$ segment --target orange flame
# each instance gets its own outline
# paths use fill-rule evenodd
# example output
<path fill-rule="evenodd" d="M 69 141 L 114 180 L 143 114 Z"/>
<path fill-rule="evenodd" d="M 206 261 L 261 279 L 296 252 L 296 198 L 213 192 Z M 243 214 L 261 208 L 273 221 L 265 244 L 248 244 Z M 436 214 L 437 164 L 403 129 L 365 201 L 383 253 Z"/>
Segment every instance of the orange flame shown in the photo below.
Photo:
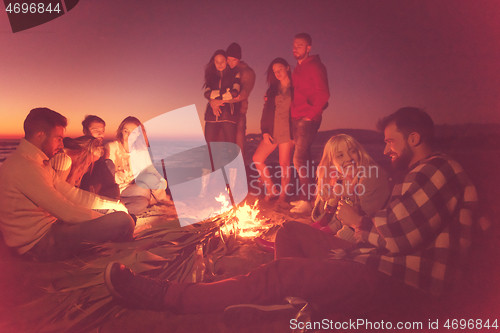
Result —
<path fill-rule="evenodd" d="M 264 224 L 264 220 L 257 218 L 259 211 L 256 207 L 257 207 L 258 201 L 256 201 L 252 207 L 246 203 L 242 206 L 238 207 L 234 213 L 235 217 L 234 220 L 240 236 L 245 237 L 256 237 L 260 235 L 263 231 L 269 229 L 270 225 Z"/>
<path fill-rule="evenodd" d="M 225 224 L 223 232 L 227 234 L 231 232 L 230 228 L 231 228 L 242 237 L 257 237 L 265 230 L 269 229 L 272 225 L 266 225 L 264 220 L 257 217 L 258 213 L 261 211 L 257 208 L 258 200 L 251 206 L 245 202 L 245 204 L 230 212 Z M 227 211 L 229 207 L 229 202 L 222 193 L 215 199 L 221 203 L 222 207 L 221 211 Z"/>
<path fill-rule="evenodd" d="M 210 217 L 212 217 L 225 213 L 231 209 L 230 205 L 230 201 L 227 199 L 225 194 L 221 192 L 218 197 L 215 197 L 215 200 L 221 204 L 221 209 L 217 211 L 213 211 L 210 215 Z"/>

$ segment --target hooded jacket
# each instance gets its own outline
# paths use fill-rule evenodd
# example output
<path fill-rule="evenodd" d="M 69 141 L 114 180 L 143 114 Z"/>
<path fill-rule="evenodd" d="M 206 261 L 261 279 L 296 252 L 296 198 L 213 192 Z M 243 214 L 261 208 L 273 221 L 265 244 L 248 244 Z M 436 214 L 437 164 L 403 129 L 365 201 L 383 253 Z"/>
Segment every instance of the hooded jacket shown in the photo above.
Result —
<path fill-rule="evenodd" d="M 330 96 L 326 67 L 322 63 L 318 55 L 314 55 L 303 60 L 301 64 L 297 64 L 292 74 L 292 78 L 294 89 L 294 95 L 291 107 L 291 115 L 293 119 L 300 119 L 306 117 L 312 120 L 321 121 L 322 112 L 328 105 L 328 100 Z"/>

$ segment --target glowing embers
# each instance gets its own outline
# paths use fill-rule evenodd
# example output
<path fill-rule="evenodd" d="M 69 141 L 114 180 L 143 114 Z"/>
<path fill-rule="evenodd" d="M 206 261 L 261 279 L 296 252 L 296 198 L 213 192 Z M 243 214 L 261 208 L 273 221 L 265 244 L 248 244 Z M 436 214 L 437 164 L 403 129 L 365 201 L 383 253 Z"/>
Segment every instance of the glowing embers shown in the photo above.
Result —
<path fill-rule="evenodd" d="M 267 223 L 268 221 L 257 217 L 260 211 L 257 207 L 258 203 L 258 199 L 253 205 L 250 205 L 245 202 L 243 205 L 229 211 L 223 219 L 224 223 L 221 227 L 221 230 L 227 235 L 233 233 L 242 237 L 256 237 L 273 226 L 272 224 Z M 221 211 L 226 211 L 230 204 L 225 195 L 222 192 L 216 199 L 222 205 Z"/>

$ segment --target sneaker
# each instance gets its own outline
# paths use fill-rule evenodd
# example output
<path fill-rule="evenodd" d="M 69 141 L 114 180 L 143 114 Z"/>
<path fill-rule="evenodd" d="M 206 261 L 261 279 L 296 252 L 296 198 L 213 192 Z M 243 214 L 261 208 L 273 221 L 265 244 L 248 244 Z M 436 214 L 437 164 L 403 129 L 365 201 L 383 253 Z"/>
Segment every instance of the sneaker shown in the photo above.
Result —
<path fill-rule="evenodd" d="M 267 305 L 245 304 L 238 304 L 227 307 L 224 311 L 223 316 L 223 322 L 228 326 L 241 326 L 279 320 L 291 320 L 297 313 L 299 310 L 290 304 L 278 305 Z"/>
<path fill-rule="evenodd" d="M 306 213 L 307 214 L 311 214 L 312 210 L 312 207 L 309 201 L 302 200 L 302 201 L 290 210 L 290 212 L 295 213 L 302 214 Z"/>
<path fill-rule="evenodd" d="M 116 299 L 124 303 L 129 307 L 148 310 L 154 310 L 158 311 L 165 310 L 163 299 L 170 284 L 167 280 L 154 279 L 135 274 L 129 269 L 118 262 L 112 262 L 107 265 L 104 275 L 105 284 L 112 296 Z"/>

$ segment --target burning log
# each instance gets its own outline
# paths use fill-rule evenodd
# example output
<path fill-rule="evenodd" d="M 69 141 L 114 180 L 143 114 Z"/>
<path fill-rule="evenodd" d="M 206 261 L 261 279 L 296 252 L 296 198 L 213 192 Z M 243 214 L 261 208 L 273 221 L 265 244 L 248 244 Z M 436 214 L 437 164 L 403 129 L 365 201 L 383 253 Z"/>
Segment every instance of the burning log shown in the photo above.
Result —
<path fill-rule="evenodd" d="M 221 229 L 226 236 L 232 233 L 244 238 L 254 238 L 259 236 L 264 232 L 272 227 L 273 225 L 269 223 L 270 219 L 262 219 L 257 216 L 261 212 L 258 208 L 258 199 L 253 205 L 249 205 L 246 201 L 242 206 L 237 207 L 232 210 L 228 211 L 227 212 L 230 202 L 222 192 L 216 199 L 217 201 L 221 203 L 222 207 L 221 211 L 227 211 L 221 219 L 223 222 Z"/>

